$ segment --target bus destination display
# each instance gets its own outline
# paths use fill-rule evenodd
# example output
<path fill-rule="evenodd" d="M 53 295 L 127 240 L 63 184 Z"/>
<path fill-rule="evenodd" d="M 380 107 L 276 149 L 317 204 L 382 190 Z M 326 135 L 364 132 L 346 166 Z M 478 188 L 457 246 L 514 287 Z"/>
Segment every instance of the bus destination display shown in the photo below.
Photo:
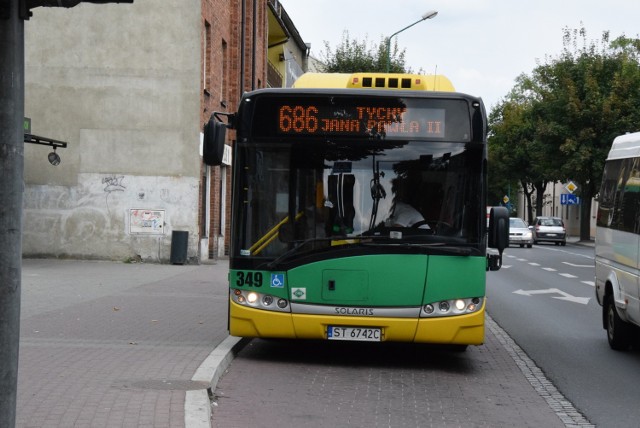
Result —
<path fill-rule="evenodd" d="M 278 106 L 277 131 L 279 135 L 307 135 L 366 136 L 370 138 L 391 138 L 395 137 L 414 138 L 445 138 L 445 109 L 399 106 L 397 102 L 386 105 L 355 104 L 347 106 L 338 106 L 299 102 L 282 104 Z"/>

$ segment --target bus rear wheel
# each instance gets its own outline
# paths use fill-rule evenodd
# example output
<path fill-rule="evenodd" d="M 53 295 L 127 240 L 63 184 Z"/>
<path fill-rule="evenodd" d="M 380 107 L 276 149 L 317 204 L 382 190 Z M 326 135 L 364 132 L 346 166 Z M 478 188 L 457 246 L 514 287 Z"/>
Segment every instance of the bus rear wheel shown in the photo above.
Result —
<path fill-rule="evenodd" d="M 607 324 L 606 326 L 608 342 L 612 349 L 620 351 L 624 351 L 628 349 L 630 345 L 631 330 L 631 326 L 629 325 L 620 318 L 615 307 L 614 301 L 611 295 L 606 301 L 604 308 Z"/>

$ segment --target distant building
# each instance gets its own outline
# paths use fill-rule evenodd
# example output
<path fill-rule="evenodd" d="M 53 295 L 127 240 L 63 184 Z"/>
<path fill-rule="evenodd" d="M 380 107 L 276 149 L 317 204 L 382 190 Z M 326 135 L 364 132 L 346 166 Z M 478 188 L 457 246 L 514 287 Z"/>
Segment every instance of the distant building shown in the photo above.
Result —
<path fill-rule="evenodd" d="M 580 206 L 568 202 L 566 195 L 571 193 L 567 188 L 567 183 L 555 182 L 557 183 L 548 183 L 543 196 L 543 205 L 541 213 L 536 213 L 534 203 L 534 217 L 545 216 L 559 217 L 563 219 L 568 235 L 580 237 Z M 522 190 L 519 190 L 515 202 L 517 211 L 519 216 L 527 221 L 533 221 L 533 219 L 526 218 L 527 208 L 526 203 L 526 199 Z M 597 201 L 593 200 L 591 205 L 590 224 L 590 236 L 595 237 L 596 214 L 598 207 Z"/>
<path fill-rule="evenodd" d="M 268 79 L 269 87 L 291 87 L 297 78 L 301 76 L 308 68 L 308 62 L 310 46 L 305 44 L 298 31 L 283 7 L 277 0 L 269 0 L 268 4 L 270 9 L 269 22 L 268 57 Z"/>
<path fill-rule="evenodd" d="M 272 0 L 185 0 L 178 2 L 161 0 L 131 4 L 79 5 L 71 9 L 35 8 L 31 19 L 25 22 L 25 115 L 31 119 L 31 133 L 68 142 L 68 148 L 56 150 L 63 162 L 57 166 L 49 165 L 46 146 L 25 145 L 25 175 L 23 255 L 28 256 L 169 262 L 174 231 L 188 232 L 187 253 L 189 261 L 220 257 L 228 252 L 231 170 L 229 164 L 234 132 L 229 132 L 225 163 L 217 168 L 203 165 L 201 155 L 201 132 L 212 112 L 234 112 L 243 92 L 268 86 L 268 57 L 272 59 L 272 50 L 281 50 L 286 66 L 276 64 L 286 82 L 306 67 L 307 48 L 279 3 Z M 268 48 L 276 30 L 289 37 L 285 43 Z"/>

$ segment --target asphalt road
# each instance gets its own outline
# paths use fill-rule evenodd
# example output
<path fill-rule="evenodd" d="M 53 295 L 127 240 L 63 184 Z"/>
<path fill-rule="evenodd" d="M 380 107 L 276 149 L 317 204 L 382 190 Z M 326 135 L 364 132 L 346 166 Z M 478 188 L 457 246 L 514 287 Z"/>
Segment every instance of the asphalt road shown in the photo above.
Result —
<path fill-rule="evenodd" d="M 637 386 L 640 382 L 640 349 L 619 353 L 609 348 L 601 319 L 601 308 L 596 302 L 594 287 L 593 248 L 576 245 L 562 247 L 551 245 L 535 245 L 532 249 L 513 247 L 506 250 L 503 269 L 488 278 L 488 312 L 543 371 L 559 390 L 593 423 L 600 427 L 627 427 L 638 426 L 640 419 Z"/>

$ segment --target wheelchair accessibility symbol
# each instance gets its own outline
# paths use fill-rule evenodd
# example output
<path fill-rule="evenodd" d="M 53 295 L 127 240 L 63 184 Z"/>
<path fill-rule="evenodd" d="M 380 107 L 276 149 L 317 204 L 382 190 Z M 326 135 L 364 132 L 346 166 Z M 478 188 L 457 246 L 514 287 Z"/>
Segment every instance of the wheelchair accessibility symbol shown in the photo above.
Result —
<path fill-rule="evenodd" d="M 284 274 L 271 274 L 271 287 L 274 288 L 284 288 Z"/>

